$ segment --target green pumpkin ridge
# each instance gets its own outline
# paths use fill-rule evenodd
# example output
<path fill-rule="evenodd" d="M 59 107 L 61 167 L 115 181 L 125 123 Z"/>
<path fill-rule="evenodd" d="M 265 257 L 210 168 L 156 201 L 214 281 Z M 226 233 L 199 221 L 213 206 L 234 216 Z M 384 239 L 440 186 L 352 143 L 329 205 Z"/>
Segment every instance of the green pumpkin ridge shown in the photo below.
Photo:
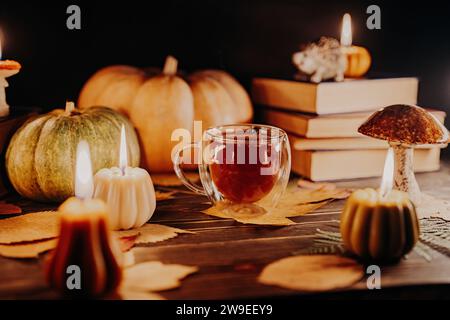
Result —
<path fill-rule="evenodd" d="M 105 107 L 97 107 L 74 113 L 69 115 L 61 110 L 55 110 L 32 121 L 25 123 L 16 133 L 11 141 L 7 151 L 6 168 L 12 184 L 18 193 L 27 198 L 40 201 L 62 201 L 74 194 L 74 185 L 76 148 L 81 139 L 89 142 L 94 175 L 99 169 L 118 166 L 121 125 L 125 125 L 127 132 L 127 144 L 129 149 L 130 161 L 130 166 L 138 166 L 140 159 L 140 151 L 136 133 L 128 120 L 117 112 Z"/>
<path fill-rule="evenodd" d="M 6 167 L 9 179 L 18 193 L 25 197 L 40 201 L 46 200 L 42 191 L 36 176 L 35 163 L 35 153 L 38 140 L 43 127 L 48 119 L 52 116 L 49 115 L 43 115 L 28 121 L 17 130 L 8 146 L 6 161 Z"/>

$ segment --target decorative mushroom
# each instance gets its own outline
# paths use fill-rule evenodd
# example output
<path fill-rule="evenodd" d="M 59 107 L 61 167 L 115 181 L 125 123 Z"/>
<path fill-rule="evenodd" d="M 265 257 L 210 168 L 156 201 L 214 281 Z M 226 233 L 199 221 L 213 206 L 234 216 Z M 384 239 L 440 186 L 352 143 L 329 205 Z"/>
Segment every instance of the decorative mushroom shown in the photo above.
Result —
<path fill-rule="evenodd" d="M 389 145 L 393 148 L 395 157 L 395 166 L 394 189 L 407 192 L 414 204 L 418 205 L 421 200 L 421 195 L 419 187 L 414 175 L 413 164 L 413 150 L 416 145 L 447 143 L 449 138 L 448 130 L 431 114 L 421 107 L 408 105 L 391 105 L 380 110 L 371 115 L 359 128 L 358 132 L 371 137 L 388 141 Z"/>

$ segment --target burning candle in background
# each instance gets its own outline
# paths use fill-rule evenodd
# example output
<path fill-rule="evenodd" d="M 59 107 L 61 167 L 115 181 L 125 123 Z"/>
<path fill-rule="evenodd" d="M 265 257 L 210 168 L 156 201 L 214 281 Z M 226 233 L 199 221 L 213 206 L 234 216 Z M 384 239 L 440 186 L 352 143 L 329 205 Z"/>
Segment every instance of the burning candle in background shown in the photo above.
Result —
<path fill-rule="evenodd" d="M 352 45 L 353 40 L 352 25 L 351 18 L 350 14 L 346 13 L 343 18 L 342 25 L 341 36 L 340 40 L 343 52 L 347 55 L 347 68 L 345 74 L 346 77 L 350 77 L 355 78 L 360 77 L 366 74 L 369 69 L 371 65 L 371 57 L 369 52 L 366 48 Z"/>
<path fill-rule="evenodd" d="M 387 154 L 381 185 L 379 190 L 368 188 L 355 191 L 348 199 L 341 215 L 341 223 L 340 230 L 345 247 L 354 254 L 367 261 L 394 262 L 413 249 L 419 237 L 419 226 L 415 208 L 407 193 L 397 190 L 393 190 L 394 164 L 394 155 L 391 147 Z"/>
<path fill-rule="evenodd" d="M 341 45 L 345 47 L 350 47 L 352 44 L 352 33 L 351 18 L 350 14 L 346 13 L 343 17 L 341 35 Z"/>
<path fill-rule="evenodd" d="M 2 47 L 2 43 L 3 39 L 0 35 L 0 117 L 9 116 L 9 106 L 6 101 L 6 94 L 5 90 L 9 85 L 5 78 L 12 76 L 16 74 L 21 70 L 21 66 L 18 62 L 11 60 L 2 60 L 3 54 Z"/>
<path fill-rule="evenodd" d="M 128 162 L 126 136 L 126 132 L 124 126 L 122 126 L 121 133 L 121 140 L 119 154 L 119 167 L 107 168 L 101 169 L 95 176 L 95 186 L 94 197 L 104 200 L 107 204 L 109 208 L 109 217 L 111 227 L 115 230 L 135 228 L 142 226 L 152 217 L 156 207 L 156 198 L 153 184 L 149 174 L 146 170 L 139 168 L 133 168 L 128 166 Z"/>
<path fill-rule="evenodd" d="M 60 231 L 59 240 L 47 267 L 47 279 L 51 286 L 65 295 L 76 297 L 99 297 L 113 292 L 119 284 L 121 279 L 121 270 L 115 256 L 117 252 L 111 237 L 108 222 L 107 206 L 102 200 L 92 199 L 93 191 L 93 182 L 89 146 L 86 141 L 81 141 L 78 145 L 77 149 L 75 183 L 75 196 L 68 199 L 59 207 L 58 212 L 60 216 Z"/>

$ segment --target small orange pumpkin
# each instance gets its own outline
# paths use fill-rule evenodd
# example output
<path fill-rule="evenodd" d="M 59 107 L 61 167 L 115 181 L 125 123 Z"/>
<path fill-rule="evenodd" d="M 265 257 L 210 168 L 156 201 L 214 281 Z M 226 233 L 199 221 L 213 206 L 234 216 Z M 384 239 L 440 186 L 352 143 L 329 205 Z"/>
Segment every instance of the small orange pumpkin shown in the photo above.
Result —
<path fill-rule="evenodd" d="M 347 57 L 347 68 L 345 72 L 345 77 L 356 78 L 361 77 L 365 75 L 368 71 L 371 65 L 371 60 L 372 62 L 371 56 L 369 52 L 366 48 L 358 46 L 352 46 L 343 49 Z"/>

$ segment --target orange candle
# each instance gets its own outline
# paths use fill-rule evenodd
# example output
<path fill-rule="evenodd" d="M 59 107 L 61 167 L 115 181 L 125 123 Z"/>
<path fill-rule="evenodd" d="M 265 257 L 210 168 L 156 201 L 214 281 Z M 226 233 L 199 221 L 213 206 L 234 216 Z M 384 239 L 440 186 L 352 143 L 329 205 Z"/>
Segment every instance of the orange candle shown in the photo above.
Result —
<path fill-rule="evenodd" d="M 366 48 L 358 46 L 352 45 L 352 34 L 351 17 L 348 13 L 344 15 L 343 19 L 341 35 L 341 44 L 343 52 L 347 55 L 347 67 L 345 72 L 345 76 L 353 78 L 361 77 L 366 74 L 369 69 L 371 65 L 371 56 L 369 52 Z"/>
<path fill-rule="evenodd" d="M 61 217 L 59 242 L 47 267 L 47 278 L 50 285 L 64 295 L 72 297 L 99 297 L 114 292 L 120 282 L 122 274 L 121 269 L 116 259 L 108 223 L 107 205 L 100 199 L 91 199 L 93 192 L 93 179 L 88 144 L 83 141 L 78 144 L 77 152 L 75 186 L 76 197 L 72 197 L 67 200 L 59 207 L 58 211 Z"/>

